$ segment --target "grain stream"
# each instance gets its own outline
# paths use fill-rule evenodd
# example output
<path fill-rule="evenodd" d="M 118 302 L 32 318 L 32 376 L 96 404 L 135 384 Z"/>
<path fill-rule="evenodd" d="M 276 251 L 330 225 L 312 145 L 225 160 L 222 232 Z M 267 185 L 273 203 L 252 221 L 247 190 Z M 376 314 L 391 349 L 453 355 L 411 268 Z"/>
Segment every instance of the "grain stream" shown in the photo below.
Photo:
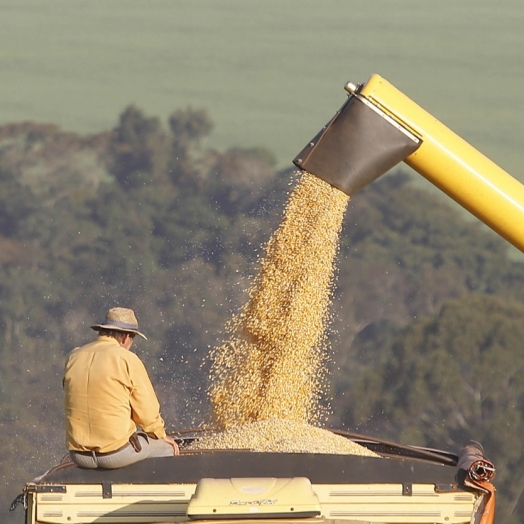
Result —
<path fill-rule="evenodd" d="M 320 401 L 325 383 L 327 344 L 326 330 L 333 287 L 335 264 L 343 218 L 349 199 L 347 195 L 311 174 L 304 172 L 289 198 L 281 224 L 269 241 L 258 274 L 249 290 L 249 298 L 245 306 L 226 325 L 227 340 L 211 352 L 210 386 L 208 391 L 212 409 L 212 424 L 223 430 L 246 424 L 267 420 L 283 420 L 306 424 L 317 424 L 321 415 Z"/>

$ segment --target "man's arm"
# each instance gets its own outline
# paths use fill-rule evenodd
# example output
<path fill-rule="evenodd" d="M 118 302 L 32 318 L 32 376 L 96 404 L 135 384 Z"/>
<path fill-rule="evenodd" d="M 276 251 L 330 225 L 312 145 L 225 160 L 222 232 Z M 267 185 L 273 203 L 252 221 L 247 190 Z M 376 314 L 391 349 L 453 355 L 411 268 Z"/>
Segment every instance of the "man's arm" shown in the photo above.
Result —
<path fill-rule="evenodd" d="M 137 424 L 149 435 L 155 438 L 166 440 L 165 424 L 160 414 L 160 406 L 155 392 L 144 365 L 136 355 L 132 354 L 131 360 L 130 375 L 132 387 L 130 400 L 132 411 L 132 419 Z"/>
<path fill-rule="evenodd" d="M 166 435 L 166 436 L 163 440 L 165 441 L 172 446 L 174 453 L 175 457 L 176 456 L 180 454 L 179 446 L 178 445 L 172 437 L 168 435 Z"/>

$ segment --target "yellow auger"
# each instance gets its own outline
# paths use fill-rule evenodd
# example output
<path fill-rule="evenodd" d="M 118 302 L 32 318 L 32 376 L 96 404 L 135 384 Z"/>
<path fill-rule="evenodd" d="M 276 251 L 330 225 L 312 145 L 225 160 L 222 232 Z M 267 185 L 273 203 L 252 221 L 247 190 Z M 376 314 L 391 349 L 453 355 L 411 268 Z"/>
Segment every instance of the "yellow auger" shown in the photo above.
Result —
<path fill-rule="evenodd" d="M 333 185 L 351 196 L 396 165 L 403 161 L 524 253 L 524 185 L 518 181 L 423 109 L 379 75 L 372 75 L 365 84 L 356 85 L 348 83 L 345 87 L 350 97 L 331 120 L 301 152 L 293 161 L 296 165 Z"/>

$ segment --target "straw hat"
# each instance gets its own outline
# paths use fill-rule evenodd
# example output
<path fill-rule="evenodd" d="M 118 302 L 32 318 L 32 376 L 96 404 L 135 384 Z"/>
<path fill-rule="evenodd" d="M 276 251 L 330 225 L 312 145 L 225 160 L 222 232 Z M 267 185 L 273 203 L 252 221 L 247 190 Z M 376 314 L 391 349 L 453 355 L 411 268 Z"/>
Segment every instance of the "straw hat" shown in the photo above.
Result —
<path fill-rule="evenodd" d="M 106 315 L 105 321 L 99 324 L 92 325 L 91 328 L 96 331 L 100 329 L 109 329 L 137 334 L 146 340 L 148 340 L 146 336 L 138 330 L 138 320 L 133 310 L 119 307 L 116 307 L 109 310 Z"/>

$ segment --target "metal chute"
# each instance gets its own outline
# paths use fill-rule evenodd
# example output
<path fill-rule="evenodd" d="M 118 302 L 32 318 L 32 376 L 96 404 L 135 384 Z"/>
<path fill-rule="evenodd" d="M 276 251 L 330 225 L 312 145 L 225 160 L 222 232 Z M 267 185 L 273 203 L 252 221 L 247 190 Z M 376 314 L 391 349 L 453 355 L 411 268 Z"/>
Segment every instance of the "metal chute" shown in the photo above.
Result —
<path fill-rule="evenodd" d="M 399 163 L 403 161 L 524 253 L 524 185 L 518 181 L 423 109 L 379 75 L 372 75 L 366 83 L 358 86 L 347 84 L 346 89 L 350 94 L 349 99 L 333 118 L 299 154 L 294 160 L 295 165 L 317 176 L 351 196 Z"/>

